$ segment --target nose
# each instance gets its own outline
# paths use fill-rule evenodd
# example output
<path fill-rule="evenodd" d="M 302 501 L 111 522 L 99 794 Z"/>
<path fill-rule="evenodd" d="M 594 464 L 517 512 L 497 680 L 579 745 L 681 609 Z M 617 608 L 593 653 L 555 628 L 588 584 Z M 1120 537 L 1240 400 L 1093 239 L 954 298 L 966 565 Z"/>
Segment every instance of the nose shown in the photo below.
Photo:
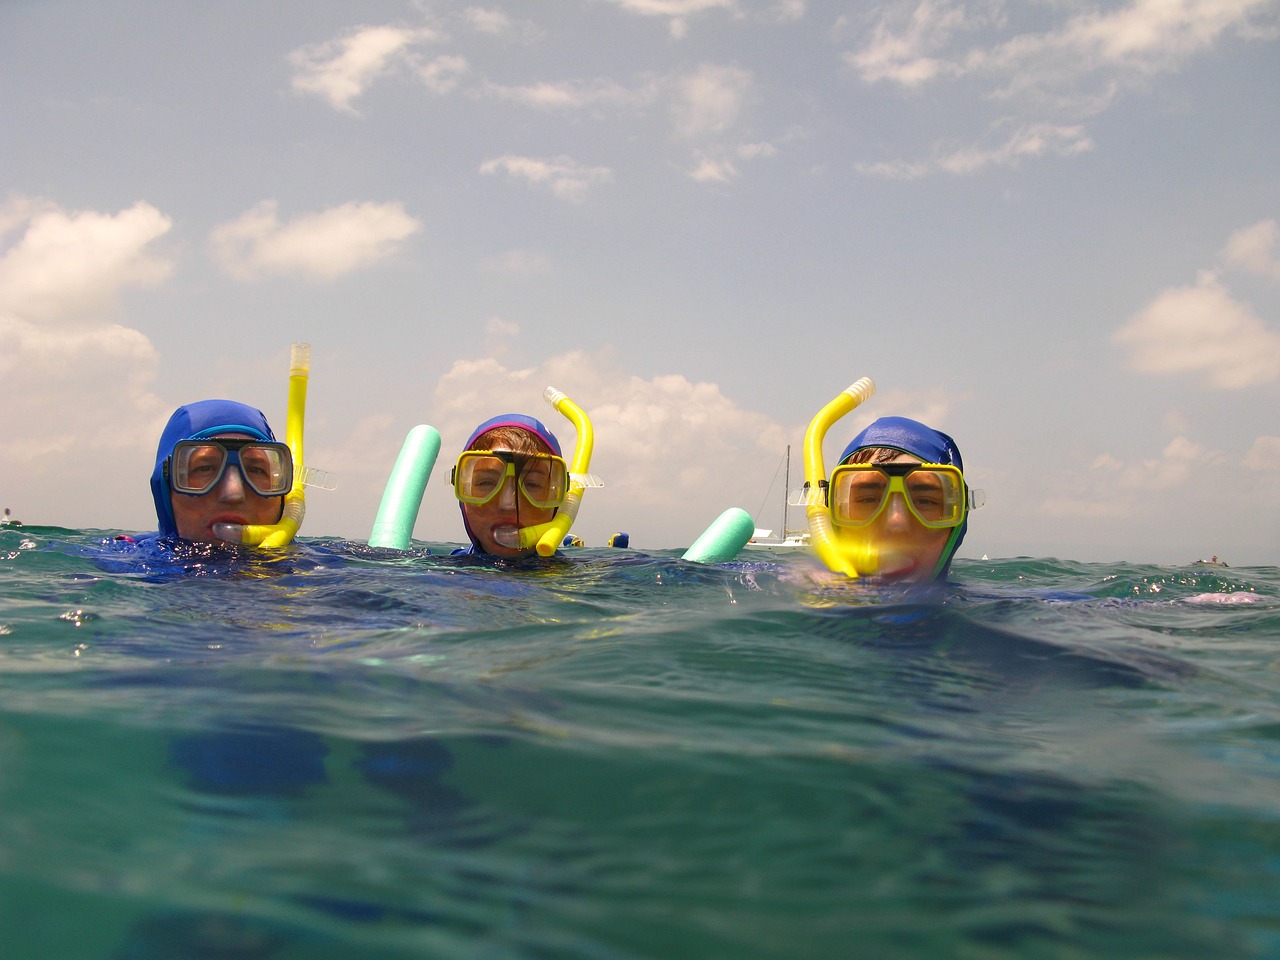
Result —
<path fill-rule="evenodd" d="M 883 523 L 886 529 L 909 529 L 914 519 L 902 495 L 894 491 L 890 496 L 888 504 L 885 506 Z"/>
<path fill-rule="evenodd" d="M 499 508 L 509 510 L 516 508 L 517 486 L 515 478 L 507 478 L 504 483 L 498 498 Z"/>
<path fill-rule="evenodd" d="M 224 502 L 241 502 L 245 500 L 245 485 L 239 466 L 233 463 L 227 465 L 218 487 L 218 498 Z"/>

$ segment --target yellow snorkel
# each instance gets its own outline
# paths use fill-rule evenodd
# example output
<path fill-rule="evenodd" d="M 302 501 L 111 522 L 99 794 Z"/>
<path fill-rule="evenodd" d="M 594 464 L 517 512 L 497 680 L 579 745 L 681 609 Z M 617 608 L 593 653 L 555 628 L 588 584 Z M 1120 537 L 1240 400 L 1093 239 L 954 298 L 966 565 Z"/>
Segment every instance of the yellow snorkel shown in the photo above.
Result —
<path fill-rule="evenodd" d="M 590 420 L 582 409 L 562 392 L 554 387 L 548 386 L 544 392 L 544 399 L 559 412 L 573 423 L 577 436 L 573 461 L 570 467 L 569 489 L 564 502 L 553 519 L 546 523 L 520 529 L 520 547 L 525 548 L 536 545 L 537 554 L 545 557 L 553 555 L 562 542 L 576 517 L 586 486 L 600 486 L 599 481 L 589 475 L 588 470 L 593 447 L 593 430 Z"/>
<path fill-rule="evenodd" d="M 873 572 L 878 565 L 877 547 L 866 538 L 853 530 L 834 528 L 827 502 L 827 482 L 823 454 L 823 443 L 830 427 L 875 393 L 875 383 L 869 378 L 863 376 L 823 407 L 809 424 L 804 439 L 805 503 L 812 548 L 830 570 L 856 578 L 862 573 Z"/>
<path fill-rule="evenodd" d="M 214 529 L 215 534 L 224 540 L 268 548 L 276 548 L 288 545 L 296 535 L 305 515 L 303 432 L 310 360 L 310 345 L 306 343 L 294 343 L 291 348 L 290 377 L 285 441 L 291 451 L 294 467 L 294 482 L 291 491 L 285 495 L 281 519 L 274 525 L 217 524 Z"/>

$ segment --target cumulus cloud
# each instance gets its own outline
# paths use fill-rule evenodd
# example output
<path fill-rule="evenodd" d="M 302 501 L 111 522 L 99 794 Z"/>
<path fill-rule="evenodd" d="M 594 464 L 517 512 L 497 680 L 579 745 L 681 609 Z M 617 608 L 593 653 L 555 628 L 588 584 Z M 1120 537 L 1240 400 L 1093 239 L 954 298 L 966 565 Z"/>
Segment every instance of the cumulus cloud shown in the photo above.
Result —
<path fill-rule="evenodd" d="M 491 358 L 501 358 L 507 355 L 513 342 L 519 337 L 521 330 L 519 324 L 497 316 L 492 316 L 485 322 L 483 351 L 484 355 Z"/>
<path fill-rule="evenodd" d="M 1246 468 L 1253 471 L 1270 473 L 1280 476 L 1280 436 L 1261 436 L 1255 441 L 1246 455 L 1243 462 Z"/>
<path fill-rule="evenodd" d="M 738 162 L 755 160 L 774 156 L 777 152 L 775 147 L 768 143 L 739 144 L 737 147 L 695 152 L 694 163 L 689 172 L 690 179 L 700 182 L 727 182 L 736 178 L 739 174 Z"/>
<path fill-rule="evenodd" d="M 1172 439 L 1156 457 L 1117 456 L 1111 453 L 1102 453 L 1095 457 L 1086 470 L 1068 469 L 1055 480 L 1053 491 L 1043 491 L 1046 515 L 1076 520 L 1138 518 L 1154 503 L 1166 504 L 1167 498 L 1152 498 L 1155 493 L 1165 494 L 1187 485 L 1204 470 L 1222 462 L 1223 455 L 1181 436 Z"/>
<path fill-rule="evenodd" d="M 576 203 L 582 202 L 592 187 L 612 180 L 612 171 L 606 167 L 587 167 L 566 156 L 551 158 L 536 158 L 511 155 L 506 155 L 483 162 L 480 167 L 480 173 L 488 175 L 504 173 L 513 178 L 530 184 L 548 187 L 556 198 Z"/>
<path fill-rule="evenodd" d="M 1006 135 L 1003 140 L 990 145 L 976 144 L 960 148 L 937 147 L 932 159 L 916 161 L 894 161 L 860 164 L 856 168 L 864 174 L 890 179 L 909 180 L 940 172 L 956 175 L 971 175 L 990 167 L 1015 167 L 1025 160 L 1041 158 L 1048 155 L 1067 157 L 1093 150 L 1095 144 L 1081 125 L 1056 125 L 1040 123 L 1023 126 Z"/>
<path fill-rule="evenodd" d="M 288 61 L 295 71 L 291 83 L 296 92 L 319 96 L 336 109 L 346 112 L 355 112 L 352 102 L 361 96 L 370 85 L 405 61 L 415 46 L 440 40 L 439 35 L 431 29 L 388 26 L 359 27 L 342 38 L 300 48 L 288 54 Z"/>
<path fill-rule="evenodd" d="M 513 249 L 482 261 L 482 265 L 486 270 L 511 277 L 525 279 L 545 274 L 551 269 L 551 262 L 546 254 L 539 251 L 524 249 Z"/>
<path fill-rule="evenodd" d="M 712 10 L 723 10 L 736 13 L 737 5 L 736 0 L 609 0 L 625 11 L 646 16 L 664 17 L 668 19 L 668 28 L 672 38 L 681 39 L 688 33 L 688 18 Z M 790 6 L 794 6 L 796 0 L 791 0 Z"/>
<path fill-rule="evenodd" d="M 685 138 L 693 139 L 723 135 L 737 123 L 746 98 L 751 91 L 753 82 L 751 72 L 735 67 L 707 64 L 677 82 L 677 94 L 672 110 L 676 131 Z"/>
<path fill-rule="evenodd" d="M 1222 255 L 1223 261 L 1229 266 L 1274 280 L 1280 280 L 1280 227 L 1273 218 L 1239 230 L 1230 237 Z"/>
<path fill-rule="evenodd" d="M 1037 13 L 1058 21 L 1045 30 L 1017 32 L 1010 27 L 1026 21 L 1003 3 L 953 0 L 892 0 L 877 7 L 844 59 L 867 84 L 886 83 L 911 91 L 946 82 L 964 93 L 972 93 L 1014 117 L 1021 132 L 1002 145 L 961 149 L 936 147 L 932 159 L 899 159 L 861 165 L 862 172 L 901 180 L 939 173 L 970 174 L 991 166 L 1011 166 L 1021 160 L 1053 156 L 1072 157 L 1093 148 L 1092 139 L 1078 123 L 1105 110 L 1125 91 L 1146 89 L 1155 75 L 1176 71 L 1229 36 L 1256 37 L 1255 19 L 1275 19 L 1275 0 L 1134 0 L 1106 10 L 1072 4 L 1042 6 Z M 857 29 L 853 16 L 840 17 L 836 31 L 842 38 Z"/>
<path fill-rule="evenodd" d="M 446 94 L 457 88 L 471 69 L 466 58 L 456 55 L 442 55 L 416 68 L 417 75 L 431 91 L 441 94 Z"/>
<path fill-rule="evenodd" d="M 1104 74 L 1109 82 L 1133 82 L 1158 72 L 1177 69 L 1189 58 L 1211 47 L 1227 31 L 1249 32 L 1251 17 L 1272 8 L 1271 0 L 1134 0 L 1112 10 L 1088 9 L 1070 16 L 1048 31 L 1018 33 L 987 46 L 964 47 L 960 39 L 981 29 L 1003 29 L 1009 21 L 1001 7 L 964 4 L 950 0 L 911 1 L 883 6 L 866 42 L 845 57 L 866 82 L 888 81 L 912 88 L 942 77 L 974 76 L 994 80 L 1000 93 L 1058 90 L 1060 95 L 1092 74 Z"/>
<path fill-rule="evenodd" d="M 109 319 L 120 293 L 127 288 L 154 286 L 170 276 L 172 264 L 147 252 L 147 247 L 169 231 L 170 220 L 145 202 L 116 213 L 65 210 L 48 201 L 17 197 L 0 210 L 0 235 L 13 241 L 0 255 L 0 405 L 5 425 L 4 443 L 0 445 L 0 477 L 4 477 L 6 501 L 23 520 L 72 526 L 110 524 L 111 518 L 86 516 L 83 493 L 85 454 L 93 453 L 95 500 L 124 503 L 133 497 L 165 410 L 150 389 L 158 364 L 158 354 L 145 334 Z M 56 512 L 32 515 L 26 505 L 56 504 Z"/>
<path fill-rule="evenodd" d="M 143 201 L 115 214 L 92 211 L 68 211 L 40 201 L 14 200 L 7 205 L 2 220 L 9 225 L 6 234 L 25 224 L 21 238 L 0 255 L 0 309 L 29 319 L 62 320 L 94 316 L 113 307 L 122 289 L 153 286 L 169 278 L 173 265 L 166 259 L 147 252 L 147 247 L 170 231 L 171 219 Z"/>
<path fill-rule="evenodd" d="M 946 48 L 955 33 L 972 25 L 967 21 L 965 8 L 957 4 L 925 0 L 921 3 L 892 5 L 882 11 L 867 40 L 860 49 L 845 54 L 845 61 L 855 68 L 865 82 L 891 81 L 906 87 L 915 87 L 937 78 L 941 74 L 958 74 L 961 68 L 936 56 Z"/>
<path fill-rule="evenodd" d="M 605 488 L 588 491 L 576 529 L 597 546 L 615 529 L 629 529 L 636 541 L 658 547 L 686 545 L 730 504 L 756 509 L 786 445 L 788 432 L 767 416 L 743 408 L 712 383 L 692 381 L 681 375 L 658 375 L 647 379 L 627 374 L 608 351 L 574 351 L 551 357 L 535 366 L 512 369 L 493 357 L 457 361 L 440 381 L 433 397 L 431 414 L 449 449 L 457 448 L 478 422 L 503 411 L 522 411 L 541 418 L 558 436 L 571 459 L 576 437 L 571 424 L 539 399 L 548 385 L 562 389 L 589 414 L 596 436 L 590 471 L 603 479 Z M 443 513 L 461 537 L 455 506 L 444 505 Z"/>
<path fill-rule="evenodd" d="M 1114 333 L 1113 340 L 1129 351 L 1129 365 L 1140 373 L 1172 375 L 1183 374 L 1199 376 L 1207 385 L 1220 389 L 1241 389 L 1280 380 L 1280 334 L 1266 326 L 1250 306 L 1233 298 L 1214 272 L 1203 271 L 1194 286 L 1167 289 Z"/>
<path fill-rule="evenodd" d="M 282 224 L 278 216 L 276 202 L 268 199 L 233 221 L 219 226 L 211 232 L 210 244 L 213 256 L 229 275 L 245 281 L 273 274 L 297 274 L 328 280 L 370 265 L 395 253 L 407 238 L 420 231 L 421 222 L 407 214 L 400 203 L 352 202 Z"/>
<path fill-rule="evenodd" d="M 504 11 L 475 7 L 469 7 L 463 12 L 464 19 L 477 31 L 482 33 L 499 34 L 511 29 L 513 24 L 509 16 Z"/>
<path fill-rule="evenodd" d="M 606 486 L 588 491 L 574 530 L 598 547 L 615 530 L 629 530 L 635 543 L 658 548 L 686 546 L 730 505 L 756 513 L 762 526 L 775 527 L 782 494 L 779 486 L 771 488 L 787 446 L 803 433 L 804 424 L 783 424 L 725 393 L 718 384 L 663 372 L 644 377 L 633 374 L 610 349 L 567 351 L 521 367 L 491 355 L 456 361 L 435 387 L 426 415 L 443 437 L 442 461 L 452 458 L 478 422 L 505 411 L 518 411 L 538 417 L 558 436 L 567 457 L 572 458 L 576 437 L 571 424 L 540 399 L 546 386 L 559 387 L 589 414 L 596 440 L 590 469 Z M 938 388 L 888 392 L 878 407 L 944 424 L 953 402 Z M 446 490 L 427 490 L 432 504 L 419 528 L 445 539 L 463 536 L 455 502 Z M 858 411 L 840 424 L 839 437 L 846 440 L 877 415 Z M 799 449 L 794 449 L 792 463 L 792 491 L 803 483 Z M 494 319 L 488 333 L 511 334 L 508 323 Z M 804 522 L 793 511 L 792 523 Z"/>
<path fill-rule="evenodd" d="M 491 97 L 545 110 L 575 110 L 597 106 L 616 106 L 632 104 L 647 99 L 650 93 L 633 91 L 611 80 L 599 79 L 593 81 L 579 82 L 541 82 L 520 86 L 486 85 L 485 91 Z"/>

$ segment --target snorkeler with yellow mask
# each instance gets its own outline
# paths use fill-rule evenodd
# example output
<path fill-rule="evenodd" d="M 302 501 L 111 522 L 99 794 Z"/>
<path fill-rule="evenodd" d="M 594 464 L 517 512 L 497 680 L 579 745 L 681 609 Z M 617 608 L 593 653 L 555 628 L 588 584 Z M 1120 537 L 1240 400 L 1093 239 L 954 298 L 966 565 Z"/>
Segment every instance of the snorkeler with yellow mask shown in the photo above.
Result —
<path fill-rule="evenodd" d="M 830 570 L 853 577 L 868 575 L 902 581 L 944 580 L 967 531 L 968 513 L 983 503 L 982 491 L 971 490 L 964 477 L 962 456 L 952 437 L 915 420 L 896 416 L 879 418 L 850 441 L 828 480 L 822 461 L 821 445 L 829 427 L 874 392 L 874 384 L 864 377 L 815 415 L 806 435 L 806 467 L 805 500 L 814 550 Z"/>
<path fill-rule="evenodd" d="M 454 553 L 485 554 L 508 558 L 551 555 L 561 546 L 576 515 L 584 488 L 601 484 L 587 472 L 593 445 L 593 430 L 585 413 L 563 393 L 549 386 L 543 397 L 574 424 L 578 437 L 572 466 L 565 461 L 558 438 L 540 421 L 524 414 L 503 414 L 487 420 L 473 430 L 450 475 L 471 546 Z"/>

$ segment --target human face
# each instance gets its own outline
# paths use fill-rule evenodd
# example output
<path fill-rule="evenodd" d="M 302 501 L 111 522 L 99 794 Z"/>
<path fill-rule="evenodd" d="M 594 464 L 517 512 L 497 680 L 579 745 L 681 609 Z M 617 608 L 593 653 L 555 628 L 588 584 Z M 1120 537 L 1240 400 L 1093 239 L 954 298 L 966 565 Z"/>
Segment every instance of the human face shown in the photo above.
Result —
<path fill-rule="evenodd" d="M 213 524 L 228 523 L 242 525 L 271 525 L 279 521 L 283 508 L 283 497 L 263 497 L 246 484 L 238 467 L 229 464 L 221 479 L 207 494 L 193 496 L 170 491 L 170 497 L 177 533 L 182 539 L 210 542 L 218 541 L 212 530 Z M 243 433 L 225 433 L 217 436 L 231 438 L 253 438 Z"/>
<path fill-rule="evenodd" d="M 484 504 L 462 502 L 461 506 L 468 526 L 478 546 L 487 553 L 502 557 L 520 557 L 535 554 L 536 547 L 521 548 L 519 544 L 520 528 L 539 525 L 550 521 L 555 515 L 555 508 L 535 507 L 521 494 L 515 477 L 507 476 L 499 492 Z M 494 452 L 514 453 L 508 447 L 494 445 Z"/>
<path fill-rule="evenodd" d="M 889 495 L 889 500 L 881 513 L 864 528 L 867 539 L 875 545 L 879 560 L 876 575 L 902 581 L 931 581 L 953 528 L 927 528 L 915 516 L 901 494 L 895 491 Z M 886 463 L 921 463 L 920 459 L 901 452 Z"/>

